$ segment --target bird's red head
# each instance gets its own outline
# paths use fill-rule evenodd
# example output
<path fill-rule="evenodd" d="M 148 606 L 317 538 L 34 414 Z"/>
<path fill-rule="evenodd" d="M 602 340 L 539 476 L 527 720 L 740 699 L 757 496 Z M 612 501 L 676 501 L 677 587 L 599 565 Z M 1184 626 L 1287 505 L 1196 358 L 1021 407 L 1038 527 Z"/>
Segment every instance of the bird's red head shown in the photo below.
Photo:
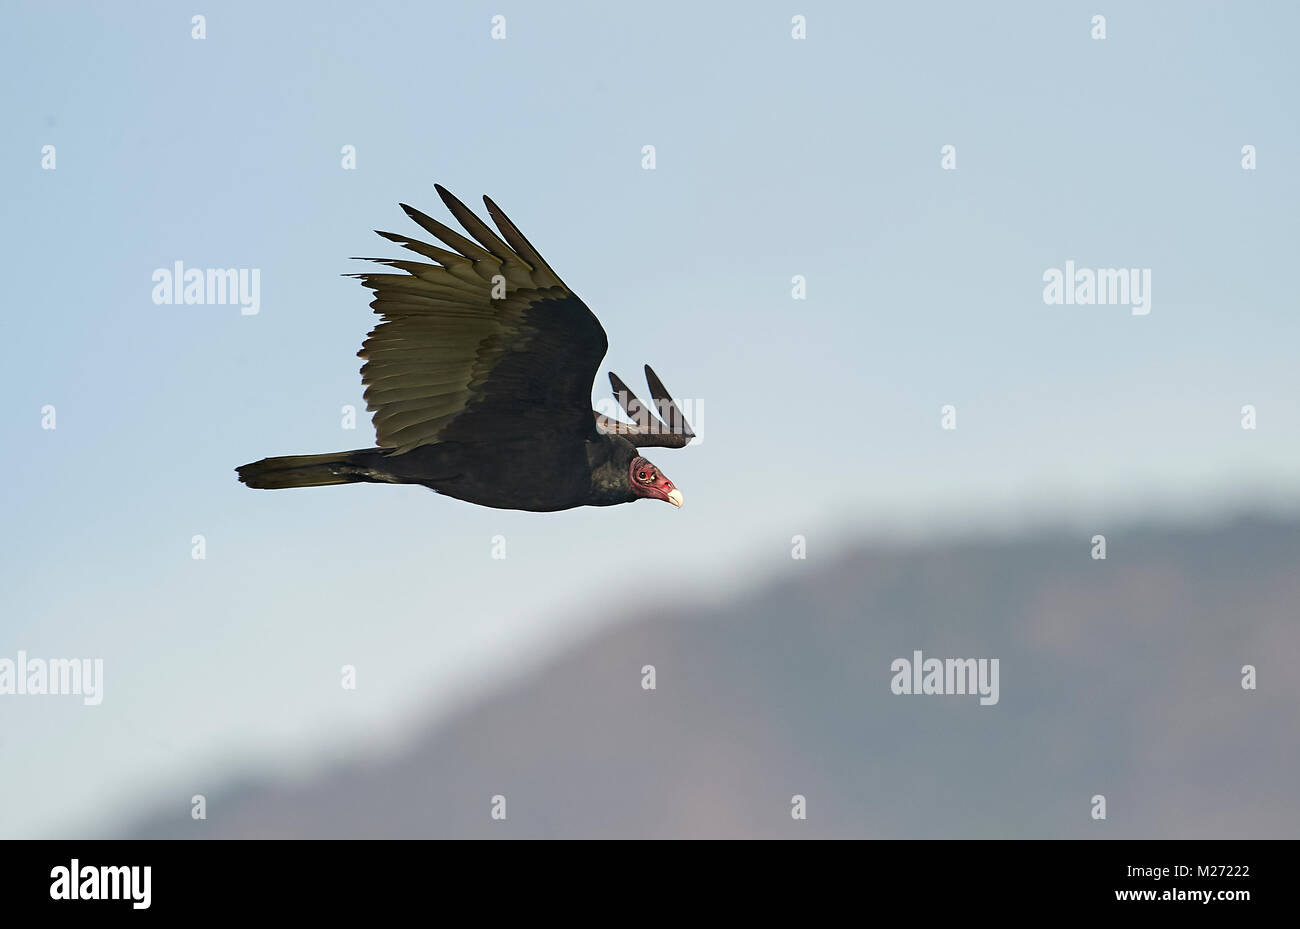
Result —
<path fill-rule="evenodd" d="M 646 458 L 638 456 L 633 459 L 630 466 L 630 480 L 633 492 L 636 496 L 664 500 L 679 508 L 683 505 L 683 497 L 672 482 L 654 465 Z"/>

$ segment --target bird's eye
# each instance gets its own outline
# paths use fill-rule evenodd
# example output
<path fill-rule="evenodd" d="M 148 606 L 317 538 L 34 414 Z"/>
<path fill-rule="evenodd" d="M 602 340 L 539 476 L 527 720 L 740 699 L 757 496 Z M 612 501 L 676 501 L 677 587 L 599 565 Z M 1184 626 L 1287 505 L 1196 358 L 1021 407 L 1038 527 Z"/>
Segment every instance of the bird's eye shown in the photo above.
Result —
<path fill-rule="evenodd" d="M 647 476 L 645 471 L 641 471 L 638 476 L 640 480 L 641 480 L 645 481 Z"/>

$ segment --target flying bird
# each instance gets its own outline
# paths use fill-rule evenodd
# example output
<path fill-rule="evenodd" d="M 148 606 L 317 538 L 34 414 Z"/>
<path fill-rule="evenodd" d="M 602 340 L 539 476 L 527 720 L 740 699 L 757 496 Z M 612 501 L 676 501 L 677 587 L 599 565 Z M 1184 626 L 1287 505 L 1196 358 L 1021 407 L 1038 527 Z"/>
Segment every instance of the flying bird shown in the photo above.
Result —
<path fill-rule="evenodd" d="M 365 258 L 404 273 L 353 273 L 375 296 L 370 305 L 381 318 L 358 351 L 368 410 L 372 411 L 377 447 L 324 454 L 267 458 L 236 468 L 240 481 L 252 488 L 275 489 L 367 482 L 422 485 L 447 496 L 488 507 L 544 512 L 656 499 L 682 507 L 682 493 L 639 449 L 650 447 L 683 448 L 695 435 L 664 385 L 647 364 L 645 375 L 657 416 L 611 371 L 610 384 L 631 425 L 591 410 L 592 383 L 608 346 L 607 335 L 595 315 L 563 282 L 507 216 L 486 195 L 483 199 L 497 232 L 439 184 L 435 185 L 443 203 L 472 239 L 403 203 L 404 212 L 445 248 L 377 229 L 377 233 L 430 261 Z"/>

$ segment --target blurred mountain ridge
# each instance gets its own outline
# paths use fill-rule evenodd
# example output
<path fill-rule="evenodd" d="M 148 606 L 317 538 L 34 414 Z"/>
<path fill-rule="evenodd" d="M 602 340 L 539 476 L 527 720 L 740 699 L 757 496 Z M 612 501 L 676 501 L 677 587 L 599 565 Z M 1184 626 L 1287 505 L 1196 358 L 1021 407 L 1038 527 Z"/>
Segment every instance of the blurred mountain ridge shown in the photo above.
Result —
<path fill-rule="evenodd" d="M 416 733 L 395 756 L 325 766 L 312 778 L 290 782 L 250 773 L 207 796 L 207 820 L 194 821 L 185 803 L 149 810 L 125 831 L 130 836 L 211 838 L 552 837 L 1130 838 L 1297 837 L 1300 833 L 1300 683 L 1295 672 L 1300 654 L 1300 521 L 1252 515 L 1210 526 L 1144 527 L 1107 534 L 1107 558 L 1096 561 L 1090 534 L 1060 530 L 909 546 L 865 544 L 779 566 L 750 564 L 756 583 L 726 605 L 644 614 L 604 629 L 543 667 Z M 928 657 L 999 658 L 1000 700 L 982 707 L 977 696 L 895 695 L 890 662 L 918 650 Z M 1257 668 L 1258 689 L 1242 689 L 1242 666 Z M 1092 819 L 1092 797 L 1106 797 L 1106 820 Z M 806 821 L 790 815 L 796 794 L 806 799 Z M 505 820 L 492 818 L 496 796 L 505 797 Z M 654 690 L 643 688 L 647 665 L 654 667 Z"/>

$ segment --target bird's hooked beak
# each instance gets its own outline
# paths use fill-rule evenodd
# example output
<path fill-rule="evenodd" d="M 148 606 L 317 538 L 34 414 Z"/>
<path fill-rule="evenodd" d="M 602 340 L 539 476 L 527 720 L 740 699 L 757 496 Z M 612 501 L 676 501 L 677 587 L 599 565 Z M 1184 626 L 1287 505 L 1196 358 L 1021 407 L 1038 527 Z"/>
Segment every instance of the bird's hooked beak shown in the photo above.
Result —
<path fill-rule="evenodd" d="M 659 471 L 654 487 L 659 498 L 667 501 L 677 508 L 682 508 L 684 500 L 683 496 L 668 477 Z"/>

